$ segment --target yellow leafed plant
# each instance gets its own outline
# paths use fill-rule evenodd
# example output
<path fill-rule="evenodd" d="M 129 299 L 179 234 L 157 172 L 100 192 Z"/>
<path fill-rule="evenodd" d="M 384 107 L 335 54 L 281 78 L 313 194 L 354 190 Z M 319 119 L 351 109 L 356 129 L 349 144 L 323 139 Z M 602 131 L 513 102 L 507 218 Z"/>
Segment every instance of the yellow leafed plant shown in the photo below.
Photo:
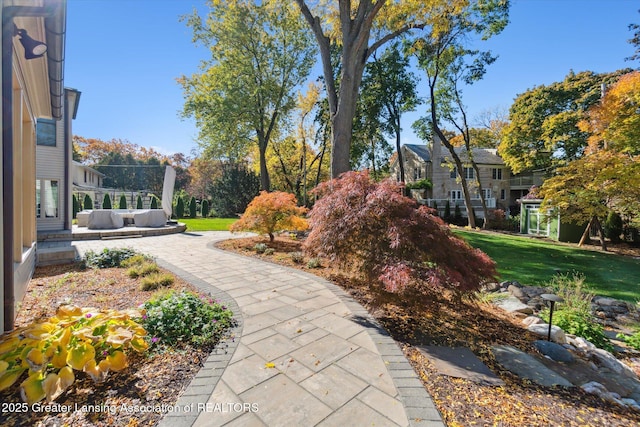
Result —
<path fill-rule="evenodd" d="M 127 351 L 131 349 L 139 353 L 147 350 L 148 344 L 144 338 L 147 334 L 146 330 L 133 319 L 141 316 L 140 312 L 135 310 L 120 311 L 114 310 L 99 310 L 95 308 L 81 308 L 71 305 L 64 305 L 59 308 L 55 316 L 45 321 L 32 324 L 15 330 L 0 337 L 0 391 L 9 388 L 28 371 L 28 375 L 20 385 L 20 393 L 23 400 L 30 404 L 45 399 L 52 401 L 66 391 L 76 381 L 73 370 L 82 371 L 97 382 L 104 380 L 110 370 L 119 371 L 128 367 Z"/>

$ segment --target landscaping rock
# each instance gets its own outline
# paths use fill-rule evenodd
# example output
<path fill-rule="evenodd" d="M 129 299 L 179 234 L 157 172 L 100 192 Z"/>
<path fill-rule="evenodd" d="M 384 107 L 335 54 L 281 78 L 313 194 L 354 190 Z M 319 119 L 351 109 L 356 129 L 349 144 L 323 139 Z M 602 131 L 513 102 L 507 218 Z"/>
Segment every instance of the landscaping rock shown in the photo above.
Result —
<path fill-rule="evenodd" d="M 559 344 L 563 344 L 567 343 L 565 332 L 560 328 L 558 326 L 552 325 L 551 330 L 551 340 Z M 549 325 L 545 323 L 530 325 L 527 329 L 537 335 L 546 338 L 548 335 L 549 329 Z"/>
<path fill-rule="evenodd" d="M 556 343 L 547 341 L 538 340 L 533 343 L 536 348 L 544 355 L 550 358 L 555 361 L 565 363 L 571 363 L 575 361 L 575 357 L 566 349 L 562 346 Z"/>
<path fill-rule="evenodd" d="M 596 364 L 620 375 L 637 380 L 637 376 L 631 368 L 621 362 L 610 353 L 605 350 L 597 348 L 590 353 L 592 358 Z"/>
<path fill-rule="evenodd" d="M 482 291 L 487 292 L 494 292 L 498 291 L 501 287 L 500 284 L 496 283 L 489 283 L 482 286 Z"/>
<path fill-rule="evenodd" d="M 558 385 L 565 387 L 572 387 L 573 384 L 557 373 L 545 366 L 534 357 L 514 347 L 501 345 L 496 345 L 491 347 L 493 353 L 497 361 L 506 369 L 519 376 L 530 380 L 540 385 L 549 387 Z"/>
<path fill-rule="evenodd" d="M 604 400 L 616 403 L 621 405 L 626 406 L 624 402 L 620 398 L 620 396 L 614 393 L 610 393 L 603 385 L 597 382 L 593 381 L 582 385 L 581 387 L 585 392 L 596 395 L 600 397 Z"/>
<path fill-rule="evenodd" d="M 517 298 L 513 296 L 509 296 L 508 298 L 498 300 L 494 302 L 494 304 L 508 312 L 513 312 L 527 314 L 533 314 L 533 309 L 529 306 L 523 303 Z"/>
<path fill-rule="evenodd" d="M 597 347 L 593 344 L 582 337 L 568 336 L 567 338 L 567 342 L 572 345 L 580 351 L 584 353 L 588 353 L 594 351 Z"/>
<path fill-rule="evenodd" d="M 516 286 L 512 284 L 513 285 L 509 285 L 507 289 L 509 293 L 513 296 L 517 298 L 521 301 L 527 301 L 529 298 L 521 288 Z"/>
<path fill-rule="evenodd" d="M 529 316 L 524 319 L 523 319 L 522 323 L 526 325 L 527 326 L 544 323 L 544 321 L 540 318 L 536 316 Z"/>

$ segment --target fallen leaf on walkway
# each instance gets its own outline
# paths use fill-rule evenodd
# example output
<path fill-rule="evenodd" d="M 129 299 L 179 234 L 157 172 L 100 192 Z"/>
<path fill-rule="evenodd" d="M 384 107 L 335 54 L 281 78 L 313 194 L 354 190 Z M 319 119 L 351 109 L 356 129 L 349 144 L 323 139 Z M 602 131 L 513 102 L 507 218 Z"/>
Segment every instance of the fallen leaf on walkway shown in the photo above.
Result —
<path fill-rule="evenodd" d="M 265 364 L 265 367 L 268 368 L 275 368 L 275 364 L 271 362 L 269 362 Z"/>

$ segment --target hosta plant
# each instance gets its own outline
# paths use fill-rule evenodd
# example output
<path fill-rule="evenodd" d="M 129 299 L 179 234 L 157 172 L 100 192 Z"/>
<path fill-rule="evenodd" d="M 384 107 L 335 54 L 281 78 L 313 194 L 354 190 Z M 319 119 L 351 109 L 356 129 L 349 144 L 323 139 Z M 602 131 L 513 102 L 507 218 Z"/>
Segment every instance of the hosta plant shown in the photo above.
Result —
<path fill-rule="evenodd" d="M 119 371 L 127 367 L 128 363 L 126 353 L 131 349 L 141 353 L 148 348 L 145 329 L 133 319 L 141 316 L 137 310 L 122 311 L 110 310 L 103 311 L 93 308 L 81 308 L 71 305 L 64 305 L 59 308 L 55 316 L 46 321 L 32 324 L 17 329 L 0 337 L 0 391 L 10 387 L 26 373 L 26 377 L 20 385 L 20 393 L 23 400 L 30 404 L 44 399 L 52 401 L 65 391 L 75 380 L 74 371 L 81 371 L 90 376 L 94 381 L 99 382 L 105 379 L 109 371 Z"/>

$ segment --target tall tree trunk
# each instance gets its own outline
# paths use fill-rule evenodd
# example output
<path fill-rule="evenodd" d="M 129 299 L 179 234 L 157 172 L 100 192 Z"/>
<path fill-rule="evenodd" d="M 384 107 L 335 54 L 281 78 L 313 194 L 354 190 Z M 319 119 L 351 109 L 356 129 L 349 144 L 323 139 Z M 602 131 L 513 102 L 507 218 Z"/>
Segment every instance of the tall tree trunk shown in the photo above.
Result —
<path fill-rule="evenodd" d="M 266 142 L 259 142 L 259 152 L 260 174 L 261 190 L 269 192 L 270 190 L 270 181 L 267 168 L 266 155 Z"/>
<path fill-rule="evenodd" d="M 394 125 L 396 137 L 396 148 L 398 155 L 398 162 L 400 169 L 400 179 L 403 184 L 406 184 L 406 180 L 404 159 L 402 154 L 401 147 L 401 139 L 399 121 L 399 117 L 397 117 L 397 121 Z M 404 194 L 408 196 L 410 192 L 405 186 L 404 190 Z"/>
<path fill-rule="evenodd" d="M 460 176 L 462 189 L 465 202 L 465 207 L 467 214 L 469 227 L 474 228 L 476 227 L 474 214 L 468 187 L 468 184 L 464 174 L 464 168 L 460 158 L 455 151 L 453 146 L 442 132 L 437 123 L 436 104 L 434 96 L 434 86 L 430 84 L 431 100 L 431 114 L 432 126 L 436 137 L 440 139 L 441 143 L 446 146 L 454 161 L 459 175 Z"/>
<path fill-rule="evenodd" d="M 481 181 L 479 168 L 475 162 L 472 157 L 472 166 L 474 170 L 476 176 L 476 180 L 478 184 L 478 189 L 481 201 L 484 219 L 482 228 L 485 229 L 487 228 L 488 216 L 488 210 L 485 198 L 483 191 L 483 187 Z"/>

